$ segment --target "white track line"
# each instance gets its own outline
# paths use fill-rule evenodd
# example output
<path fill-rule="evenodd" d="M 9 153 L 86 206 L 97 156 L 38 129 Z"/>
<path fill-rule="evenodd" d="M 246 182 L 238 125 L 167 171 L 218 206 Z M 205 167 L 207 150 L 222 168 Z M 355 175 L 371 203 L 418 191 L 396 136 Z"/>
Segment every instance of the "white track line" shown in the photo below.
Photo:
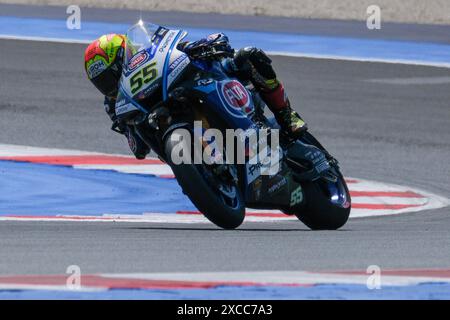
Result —
<path fill-rule="evenodd" d="M 115 156 L 135 158 L 130 155 L 118 154 L 114 154 L 98 152 L 88 151 L 69 149 L 51 148 L 43 147 L 38 147 L 21 145 L 5 144 L 0 144 L 0 157 L 7 157 L 30 156 L 67 156 L 90 155 L 94 155 Z"/>
<path fill-rule="evenodd" d="M 42 42 L 60 43 L 71 44 L 89 44 L 93 41 L 89 40 L 82 40 L 78 39 L 62 38 L 43 37 L 27 36 L 20 36 L 4 34 L 0 34 L 0 39 L 11 40 L 31 41 Z"/>
<path fill-rule="evenodd" d="M 190 283 L 225 283 L 229 285 L 240 285 L 244 284 L 251 285 L 276 286 L 304 286 L 333 284 L 338 285 L 367 285 L 369 278 L 372 274 L 357 273 L 359 274 L 328 272 L 317 272 L 280 270 L 278 271 L 270 271 L 206 272 L 186 272 L 164 273 L 144 273 L 102 274 L 86 275 L 96 277 L 99 283 L 87 286 L 83 284 L 83 276 L 81 279 L 81 287 L 75 289 L 63 284 L 66 280 L 64 276 L 55 276 L 57 279 L 57 283 L 48 285 L 49 281 L 54 282 L 54 278 L 50 280 L 45 277 L 34 276 L 21 279 L 20 276 L 11 276 L 11 279 L 17 278 L 18 284 L 8 282 L 8 277 L 4 277 L 7 283 L 2 283 L 0 278 L 0 290 L 45 290 L 68 291 L 81 291 L 100 292 L 106 290 L 114 286 L 114 281 L 118 279 L 126 280 L 145 281 L 177 282 Z M 450 277 L 443 274 L 441 277 L 437 276 L 398 275 L 386 274 L 380 273 L 380 285 L 382 289 L 385 286 L 412 286 L 424 283 L 450 283 Z M 39 284 L 33 283 L 37 281 Z"/>
<path fill-rule="evenodd" d="M 155 273 L 133 274 L 101 274 L 105 277 L 116 278 L 126 278 L 152 280 L 166 280 L 175 281 L 224 282 L 228 283 L 239 282 L 246 282 L 266 284 L 292 284 L 303 285 L 326 284 L 359 284 L 366 285 L 370 274 L 358 274 L 321 273 L 302 271 L 254 271 L 250 272 L 200 272 L 178 273 Z M 401 276 L 383 275 L 381 272 L 381 286 L 402 286 L 428 282 L 439 282 L 450 283 L 450 278 L 406 276 Z"/>
<path fill-rule="evenodd" d="M 311 58 L 316 59 L 335 60 L 347 61 L 362 62 L 384 63 L 393 64 L 402 64 L 407 65 L 426 66 L 444 68 L 450 68 L 450 63 L 442 62 L 437 62 L 417 60 L 397 59 L 387 59 L 371 57 L 344 56 L 336 55 L 315 54 L 303 53 L 298 53 L 279 51 L 268 51 L 268 54 L 278 56 L 282 56 L 302 58 Z"/>
<path fill-rule="evenodd" d="M 162 176 L 167 175 L 174 175 L 169 165 L 161 164 L 150 164 L 148 165 L 89 165 L 76 165 L 72 166 L 76 169 L 97 170 L 111 170 L 120 172 L 125 173 L 137 174 L 156 175 Z"/>
<path fill-rule="evenodd" d="M 356 196 L 352 198 L 354 206 L 350 218 L 356 218 L 393 215 L 402 213 L 436 209 L 450 205 L 449 199 L 419 189 L 398 185 L 352 178 L 346 178 L 353 181 L 349 186 L 351 192 L 402 192 L 417 193 L 419 197 L 385 196 L 384 193 L 379 196 Z M 121 214 L 112 215 L 105 212 L 102 216 L 64 216 L 46 217 L 20 216 L 0 217 L 0 220 L 39 221 L 88 221 L 93 222 L 97 221 L 106 222 L 143 222 L 166 223 L 208 223 L 208 220 L 201 215 L 195 214 L 177 214 L 152 212 L 139 215 Z M 57 149 L 0 144 L 0 157 L 54 156 L 95 156 L 99 155 L 114 156 L 110 154 L 73 150 Z M 131 165 L 126 164 L 120 165 L 75 165 L 74 168 L 87 170 L 91 169 L 100 170 L 112 170 L 125 173 L 161 175 L 165 176 L 173 174 L 170 167 L 163 164 L 153 164 Z M 246 221 L 258 222 L 263 221 L 277 221 L 296 220 L 296 216 L 287 216 L 276 210 L 261 210 L 247 209 Z M 379 208 L 385 205 L 407 205 L 412 206 L 401 209 L 390 208 Z M 377 209 L 369 209 L 373 205 L 377 206 Z M 131 156 L 124 156 L 131 159 L 135 160 Z M 267 213 L 274 216 L 263 215 Z M 124 155 L 117 155 L 123 158 Z"/>

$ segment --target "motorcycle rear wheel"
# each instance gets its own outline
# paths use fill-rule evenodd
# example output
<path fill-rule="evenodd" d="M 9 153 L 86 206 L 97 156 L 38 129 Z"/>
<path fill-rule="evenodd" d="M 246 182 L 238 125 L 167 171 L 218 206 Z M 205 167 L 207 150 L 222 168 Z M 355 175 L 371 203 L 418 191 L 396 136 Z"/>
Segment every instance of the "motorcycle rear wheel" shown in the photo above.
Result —
<path fill-rule="evenodd" d="M 342 203 L 336 203 L 331 199 L 330 188 L 324 180 L 319 180 L 312 182 L 306 182 L 302 183 L 303 192 L 305 199 L 305 203 L 302 209 L 294 213 L 298 219 L 311 229 L 314 230 L 336 230 L 345 225 L 349 217 L 351 209 L 351 200 L 349 191 L 345 181 L 342 175 L 337 169 L 332 169 L 337 173 L 338 179 L 334 187 L 340 190 L 344 200 Z"/>

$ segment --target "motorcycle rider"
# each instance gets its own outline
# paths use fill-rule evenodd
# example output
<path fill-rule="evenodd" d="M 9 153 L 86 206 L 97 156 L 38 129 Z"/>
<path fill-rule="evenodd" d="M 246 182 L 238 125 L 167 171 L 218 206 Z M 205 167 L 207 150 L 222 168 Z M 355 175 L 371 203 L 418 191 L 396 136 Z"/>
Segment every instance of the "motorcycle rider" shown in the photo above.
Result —
<path fill-rule="evenodd" d="M 271 63 L 271 59 L 260 49 L 253 47 L 242 48 L 236 52 L 230 47 L 227 37 L 222 32 L 194 42 L 181 42 L 177 48 L 187 54 L 191 59 L 195 59 L 198 52 L 209 46 L 219 46 L 220 50 L 227 51 L 234 57 L 223 59 L 223 65 L 229 74 L 241 80 L 250 80 L 262 99 L 273 113 L 282 130 L 286 131 L 291 137 L 298 137 L 308 128 L 301 118 L 291 107 L 283 85 L 278 79 Z M 113 34 L 102 36 L 90 44 L 85 51 L 85 68 L 88 78 L 105 97 L 104 106 L 112 121 L 116 123 L 115 106 L 119 83 L 122 71 L 122 66 L 126 40 L 125 35 Z M 150 151 L 148 147 L 135 131 L 134 127 L 118 122 L 118 128 L 127 138 L 129 146 L 137 159 L 144 159 Z"/>

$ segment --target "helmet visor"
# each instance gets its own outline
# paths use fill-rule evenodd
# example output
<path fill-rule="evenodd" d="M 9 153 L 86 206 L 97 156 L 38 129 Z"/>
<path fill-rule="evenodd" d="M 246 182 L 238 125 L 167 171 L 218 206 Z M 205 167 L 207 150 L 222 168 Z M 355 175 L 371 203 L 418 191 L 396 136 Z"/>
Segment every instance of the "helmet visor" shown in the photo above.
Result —
<path fill-rule="evenodd" d="M 104 95 L 110 97 L 114 97 L 117 95 L 119 82 L 120 78 L 120 72 L 115 71 L 110 67 L 91 80 L 97 89 Z"/>

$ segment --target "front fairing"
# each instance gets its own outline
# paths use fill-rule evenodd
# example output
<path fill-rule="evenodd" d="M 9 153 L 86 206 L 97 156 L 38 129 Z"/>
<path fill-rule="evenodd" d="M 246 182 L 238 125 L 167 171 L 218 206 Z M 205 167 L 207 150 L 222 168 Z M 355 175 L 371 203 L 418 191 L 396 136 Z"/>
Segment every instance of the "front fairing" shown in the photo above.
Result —
<path fill-rule="evenodd" d="M 184 31 L 180 30 L 174 30 L 151 24 L 140 22 L 130 28 L 126 35 L 126 43 L 123 72 L 120 82 L 120 94 L 125 100 L 129 101 L 135 106 L 140 105 L 140 109 L 148 109 L 148 105 L 141 105 L 141 101 L 146 100 L 147 104 L 156 104 L 167 99 L 170 86 L 179 78 L 190 62 L 188 56 L 177 48 L 178 43 L 188 34 Z"/>
<path fill-rule="evenodd" d="M 211 64 L 201 63 L 194 63 L 201 70 L 199 80 L 193 81 L 192 89 L 195 95 L 199 97 L 204 102 L 207 109 L 210 113 L 209 121 L 211 117 L 218 116 L 218 123 L 224 123 L 225 129 L 241 129 L 244 137 L 251 130 L 259 131 L 259 127 L 253 122 L 252 117 L 255 111 L 255 107 L 252 94 L 238 79 L 229 77 L 219 62 L 215 62 Z M 244 166 L 244 171 L 241 176 L 243 180 L 242 190 L 248 203 L 254 204 L 260 201 L 265 194 L 265 204 L 270 206 L 281 203 L 285 203 L 289 200 L 287 195 L 280 191 L 290 187 L 290 182 L 285 184 L 284 175 L 287 171 L 280 172 L 281 167 L 271 176 L 260 174 L 267 168 L 247 162 Z M 261 192 L 261 186 L 270 186 L 278 184 L 280 190 L 275 190 L 270 195 L 266 192 Z M 281 150 L 277 150 L 281 153 L 277 157 L 281 160 L 283 156 Z M 246 142 L 246 149 L 253 148 Z M 249 154 L 255 154 L 253 149 Z"/>
<path fill-rule="evenodd" d="M 194 61 L 196 67 L 201 70 L 200 74 L 200 79 L 193 81 L 192 86 L 193 92 L 204 100 L 210 109 L 224 121 L 227 127 L 231 129 L 247 129 L 252 128 L 254 124 L 250 117 L 254 114 L 255 107 L 251 93 L 238 79 L 230 77 L 227 75 L 220 62 L 207 63 Z"/>

